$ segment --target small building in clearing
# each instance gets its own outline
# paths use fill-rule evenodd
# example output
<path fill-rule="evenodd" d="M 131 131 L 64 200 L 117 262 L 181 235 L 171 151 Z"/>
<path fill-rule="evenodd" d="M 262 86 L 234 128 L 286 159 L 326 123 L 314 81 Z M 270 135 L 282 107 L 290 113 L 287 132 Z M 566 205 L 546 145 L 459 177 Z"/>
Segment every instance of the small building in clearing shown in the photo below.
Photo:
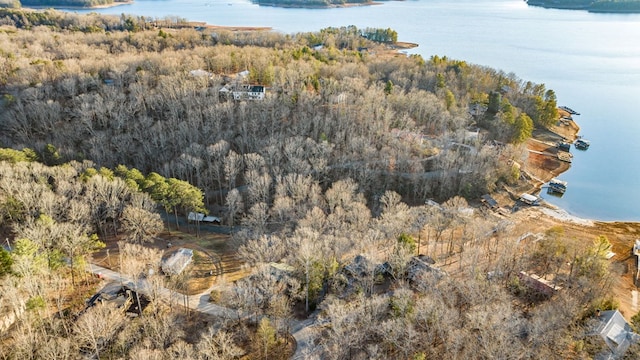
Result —
<path fill-rule="evenodd" d="M 163 261 L 161 267 L 163 272 L 168 275 L 177 275 L 181 273 L 192 260 L 193 256 L 193 250 L 191 249 L 181 248 L 169 257 Z"/>
<path fill-rule="evenodd" d="M 188 217 L 188 221 L 191 222 L 203 222 L 212 223 L 216 222 L 219 223 L 221 222 L 220 218 L 213 216 L 207 216 L 203 213 L 189 212 Z"/>

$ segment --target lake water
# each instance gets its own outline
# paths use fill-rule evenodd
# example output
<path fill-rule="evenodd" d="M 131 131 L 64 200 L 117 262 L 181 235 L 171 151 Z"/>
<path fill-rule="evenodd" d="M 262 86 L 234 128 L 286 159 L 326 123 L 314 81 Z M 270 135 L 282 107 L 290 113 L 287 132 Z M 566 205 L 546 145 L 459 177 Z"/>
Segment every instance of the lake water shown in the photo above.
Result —
<path fill-rule="evenodd" d="M 567 105 L 583 115 L 574 117 L 581 127 L 581 135 L 591 141 L 591 147 L 583 152 L 572 149 L 574 159 L 571 169 L 558 177 L 569 182 L 568 189 L 562 198 L 550 197 L 543 190 L 542 197 L 577 216 L 601 220 L 623 220 L 640 221 L 640 79 L 640 15 L 608 14 L 593 14 L 582 11 L 558 10 L 529 7 L 521 0 L 426 0 L 392 1 L 373 6 L 325 9 L 292 9 L 256 6 L 247 0 L 137 0 L 134 4 L 93 11 L 112 14 L 126 13 L 160 18 L 172 15 L 216 25 L 239 26 L 267 26 L 284 33 L 315 31 L 328 26 L 389 27 L 399 32 L 399 40 L 420 44 L 412 51 L 428 59 L 432 55 L 446 56 L 515 73 L 520 78 L 544 84 L 555 91 L 560 105 Z"/>

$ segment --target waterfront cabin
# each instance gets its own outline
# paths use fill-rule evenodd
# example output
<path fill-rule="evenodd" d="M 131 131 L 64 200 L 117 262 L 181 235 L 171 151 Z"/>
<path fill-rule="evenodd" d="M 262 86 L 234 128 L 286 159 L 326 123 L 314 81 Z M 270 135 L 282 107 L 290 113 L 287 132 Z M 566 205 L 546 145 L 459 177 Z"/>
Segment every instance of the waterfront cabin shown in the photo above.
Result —
<path fill-rule="evenodd" d="M 555 192 L 563 194 L 566 190 L 568 182 L 564 181 L 561 180 L 553 178 L 549 183 L 549 189 Z"/>
<path fill-rule="evenodd" d="M 574 147 L 575 145 L 576 149 L 583 150 L 585 150 L 589 148 L 590 144 L 591 143 L 587 140 L 580 138 L 574 142 Z"/>

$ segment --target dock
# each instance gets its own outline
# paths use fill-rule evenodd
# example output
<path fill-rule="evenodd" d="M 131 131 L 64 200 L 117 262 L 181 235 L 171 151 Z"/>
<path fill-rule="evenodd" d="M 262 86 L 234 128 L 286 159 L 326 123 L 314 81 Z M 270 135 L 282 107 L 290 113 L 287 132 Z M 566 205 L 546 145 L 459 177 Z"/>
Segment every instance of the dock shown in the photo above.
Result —
<path fill-rule="evenodd" d="M 572 157 L 573 157 L 571 153 L 563 151 L 558 151 L 557 156 L 558 159 L 565 162 L 570 163 L 572 162 Z"/>
<path fill-rule="evenodd" d="M 558 108 L 567 112 L 571 115 L 579 115 L 581 114 L 572 109 L 566 106 L 559 106 Z"/>
<path fill-rule="evenodd" d="M 581 150 L 585 150 L 589 148 L 590 144 L 590 143 L 588 140 L 580 138 L 578 138 L 574 143 L 575 148 Z"/>
<path fill-rule="evenodd" d="M 549 189 L 555 192 L 562 194 L 564 194 L 567 188 L 567 182 L 555 178 L 550 180 L 549 185 Z"/>

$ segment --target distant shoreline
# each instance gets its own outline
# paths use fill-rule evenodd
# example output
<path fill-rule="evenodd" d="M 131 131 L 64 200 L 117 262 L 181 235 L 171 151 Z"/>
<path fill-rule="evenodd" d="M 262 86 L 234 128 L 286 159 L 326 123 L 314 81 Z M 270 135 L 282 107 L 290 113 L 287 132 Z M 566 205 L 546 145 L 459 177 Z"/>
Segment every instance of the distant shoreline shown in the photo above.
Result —
<path fill-rule="evenodd" d="M 356 3 L 335 4 L 331 4 L 322 6 L 321 5 L 313 6 L 301 4 L 283 4 L 276 2 L 267 2 L 263 3 L 251 1 L 260 6 L 264 6 L 286 8 L 290 8 L 313 9 L 323 9 L 340 8 L 357 7 L 361 6 L 382 5 L 382 3 L 373 1 L 372 2 Z"/>
<path fill-rule="evenodd" d="M 603 4 L 596 1 L 585 1 L 579 4 L 562 4 L 555 1 L 541 0 L 523 0 L 530 6 L 542 7 L 549 9 L 572 10 L 580 10 L 593 13 L 614 14 L 636 14 L 640 13 L 640 0 L 626 2 L 622 4 L 612 3 L 603 5 Z"/>
<path fill-rule="evenodd" d="M 134 0 L 128 0 L 130 1 L 118 2 L 114 2 L 110 4 L 105 4 L 93 6 L 86 6 L 88 7 L 80 6 L 55 6 L 57 5 L 49 6 L 22 6 L 22 9 L 31 9 L 35 10 L 52 9 L 59 10 L 63 9 L 74 10 L 83 10 L 100 9 L 104 9 L 124 5 L 129 5 L 134 3 Z"/>

